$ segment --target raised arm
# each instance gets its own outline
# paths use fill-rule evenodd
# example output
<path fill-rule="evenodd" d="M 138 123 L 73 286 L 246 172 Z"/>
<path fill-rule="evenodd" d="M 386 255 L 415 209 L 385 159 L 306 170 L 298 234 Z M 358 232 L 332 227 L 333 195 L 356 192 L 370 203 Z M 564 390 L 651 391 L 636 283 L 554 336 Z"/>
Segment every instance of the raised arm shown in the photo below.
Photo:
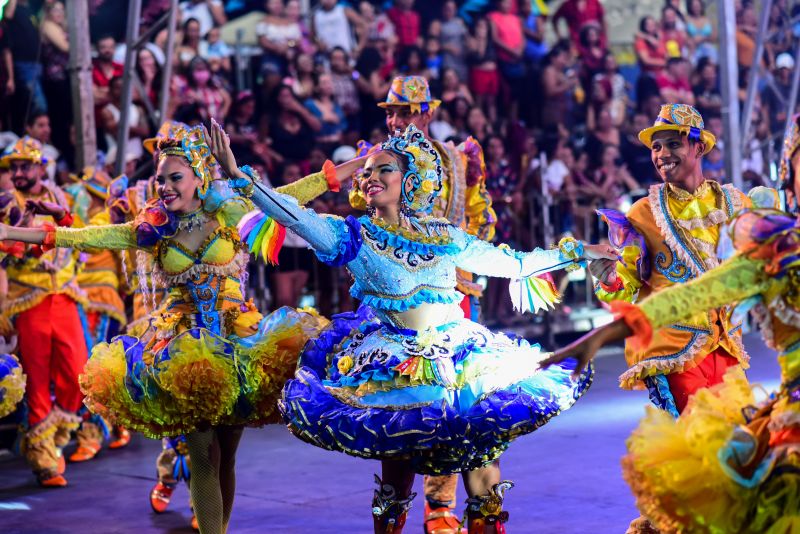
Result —
<path fill-rule="evenodd" d="M 92 226 L 81 228 L 71 228 L 47 226 L 39 228 L 14 227 L 0 224 L 0 240 L 10 240 L 53 247 L 74 248 L 80 250 L 103 249 L 120 250 L 138 247 L 132 222 L 118 225 Z"/>

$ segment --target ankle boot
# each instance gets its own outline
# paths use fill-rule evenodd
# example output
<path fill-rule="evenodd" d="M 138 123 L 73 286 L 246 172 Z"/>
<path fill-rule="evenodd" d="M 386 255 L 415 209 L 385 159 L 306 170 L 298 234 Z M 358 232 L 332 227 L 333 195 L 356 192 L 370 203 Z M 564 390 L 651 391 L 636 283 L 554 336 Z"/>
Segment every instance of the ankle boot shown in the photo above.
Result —
<path fill-rule="evenodd" d="M 396 488 L 389 484 L 384 484 L 376 474 L 374 478 L 379 488 L 375 490 L 372 506 L 372 510 L 374 521 L 374 532 L 377 534 L 400 534 L 406 521 L 407 513 L 416 494 L 414 492 L 404 499 L 398 498 Z"/>
<path fill-rule="evenodd" d="M 488 495 L 477 496 L 467 499 L 467 508 L 466 513 L 468 530 L 468 534 L 507 534 L 504 524 L 508 521 L 509 513 L 502 510 L 505 492 L 514 486 L 511 481 L 503 481 L 491 487 Z"/>

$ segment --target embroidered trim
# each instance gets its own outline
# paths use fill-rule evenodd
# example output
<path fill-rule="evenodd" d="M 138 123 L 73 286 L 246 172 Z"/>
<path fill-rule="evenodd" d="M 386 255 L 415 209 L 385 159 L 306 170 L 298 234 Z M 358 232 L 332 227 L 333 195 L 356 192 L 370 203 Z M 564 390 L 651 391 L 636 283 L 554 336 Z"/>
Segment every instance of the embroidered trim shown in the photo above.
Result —
<path fill-rule="evenodd" d="M 636 363 L 619 377 L 620 388 L 631 389 L 646 376 L 657 374 L 669 374 L 684 370 L 687 364 L 695 361 L 706 354 L 706 341 L 709 336 L 699 331 L 694 331 L 687 345 L 678 352 L 668 355 L 650 358 Z"/>
<path fill-rule="evenodd" d="M 686 264 L 679 260 L 673 250 L 667 246 L 672 257 L 670 262 L 667 266 L 666 256 L 663 251 L 655 255 L 655 269 L 667 279 L 674 283 L 682 283 L 694 277 Z"/>
<path fill-rule="evenodd" d="M 652 186 L 649 191 L 649 199 L 651 211 L 657 226 L 665 238 L 667 245 L 690 270 L 695 277 L 705 272 L 704 262 L 693 253 L 686 245 L 678 229 L 673 222 L 671 214 L 669 213 L 666 198 L 666 188 L 664 184 L 657 184 Z"/>
<path fill-rule="evenodd" d="M 680 219 L 676 219 L 677 224 L 686 230 L 689 231 L 700 228 L 707 228 L 718 225 L 727 221 L 728 215 L 722 210 L 717 208 L 711 211 L 704 218 Z"/>

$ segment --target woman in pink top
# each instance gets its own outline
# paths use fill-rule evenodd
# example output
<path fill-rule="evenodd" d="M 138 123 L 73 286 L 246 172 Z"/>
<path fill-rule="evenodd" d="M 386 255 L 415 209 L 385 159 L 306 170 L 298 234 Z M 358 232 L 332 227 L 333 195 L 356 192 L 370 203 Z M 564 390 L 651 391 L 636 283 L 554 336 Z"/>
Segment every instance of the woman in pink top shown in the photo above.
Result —
<path fill-rule="evenodd" d="M 503 78 L 507 85 L 510 93 L 506 99 L 509 106 L 509 116 L 513 121 L 517 116 L 518 101 L 522 98 L 523 81 L 525 76 L 525 68 L 522 58 L 525 46 L 524 32 L 521 19 L 512 12 L 512 0 L 500 0 L 497 5 L 497 10 L 489 13 L 488 17 L 491 27 L 492 41 L 496 48 L 499 68 Z"/>

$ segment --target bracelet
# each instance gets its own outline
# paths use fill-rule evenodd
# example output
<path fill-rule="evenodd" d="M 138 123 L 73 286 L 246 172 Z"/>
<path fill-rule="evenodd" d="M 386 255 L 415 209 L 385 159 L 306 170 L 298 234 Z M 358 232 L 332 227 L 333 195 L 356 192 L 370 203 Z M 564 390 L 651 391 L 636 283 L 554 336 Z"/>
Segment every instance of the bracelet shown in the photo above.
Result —
<path fill-rule="evenodd" d="M 565 268 L 569 272 L 577 270 L 584 266 L 583 258 L 584 252 L 584 244 L 572 237 L 564 237 L 559 242 L 557 246 L 562 259 L 566 261 L 573 261 L 574 263 Z"/>
<path fill-rule="evenodd" d="M 56 225 L 64 227 L 69 227 L 73 225 L 74 219 L 71 213 L 65 210 L 65 213 L 63 217 L 57 220 L 56 221 Z"/>
<path fill-rule="evenodd" d="M 251 180 L 236 179 L 230 181 L 233 188 L 237 193 L 244 197 L 250 197 L 253 192 L 255 182 L 261 182 L 261 177 L 259 173 L 249 165 L 244 165 L 238 169 Z"/>
<path fill-rule="evenodd" d="M 56 229 L 52 224 L 46 223 L 43 224 L 41 229 L 45 232 L 41 247 L 42 251 L 47 251 L 55 248 L 55 243 Z"/>

